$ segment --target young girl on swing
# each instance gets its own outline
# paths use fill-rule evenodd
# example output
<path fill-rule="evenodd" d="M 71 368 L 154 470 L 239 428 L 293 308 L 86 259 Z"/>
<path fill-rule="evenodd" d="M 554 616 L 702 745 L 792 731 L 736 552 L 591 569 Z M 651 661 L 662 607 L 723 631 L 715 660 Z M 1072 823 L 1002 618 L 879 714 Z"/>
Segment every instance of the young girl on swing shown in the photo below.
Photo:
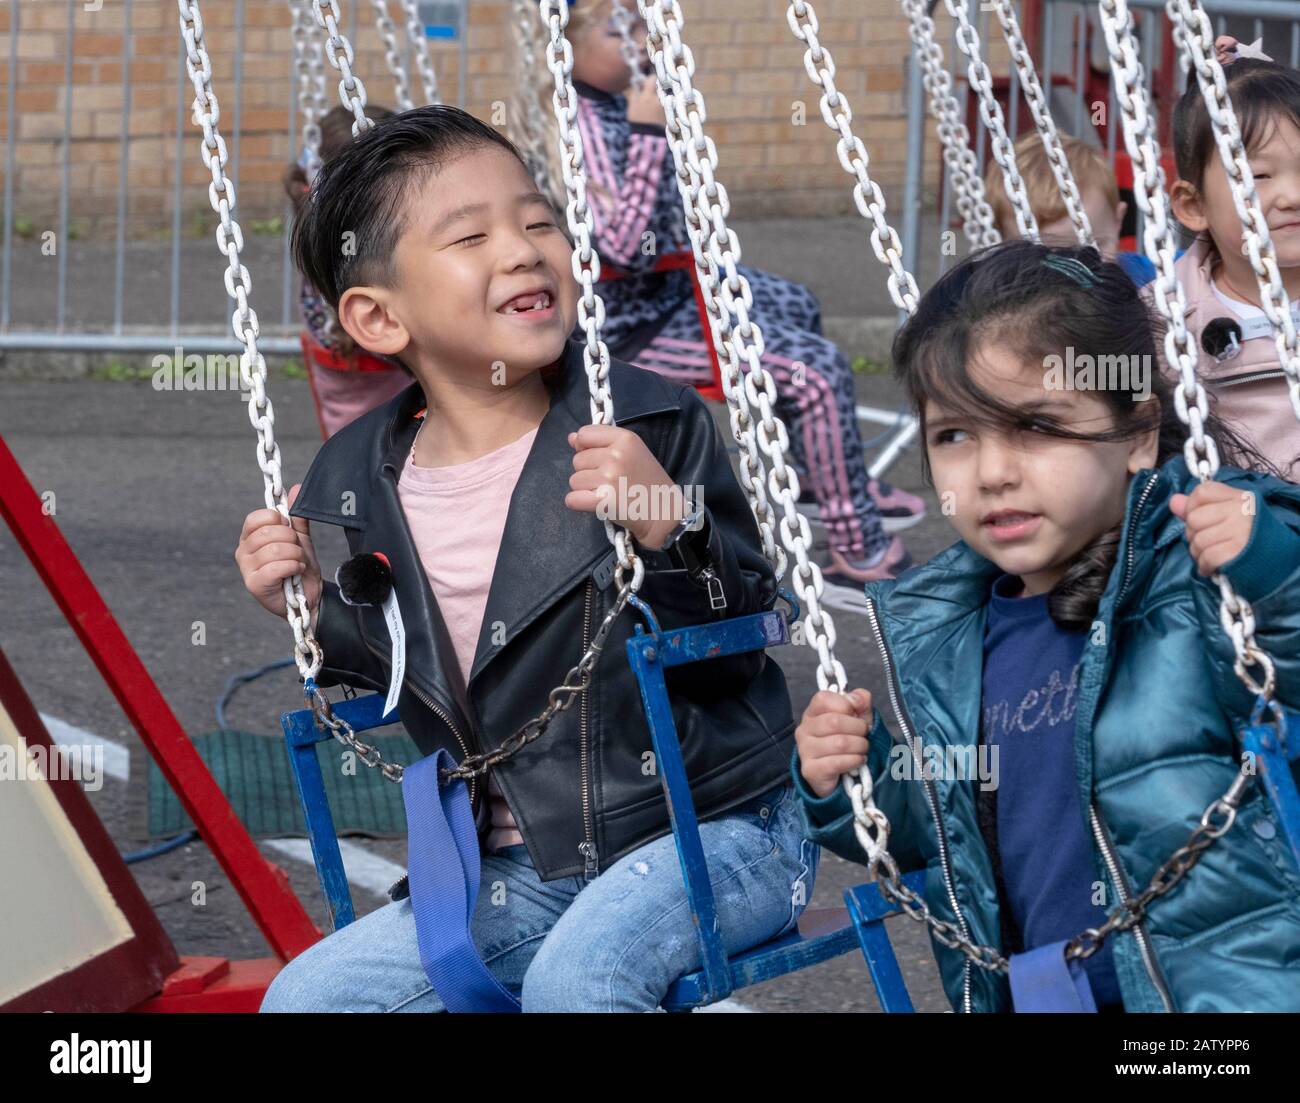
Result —
<path fill-rule="evenodd" d="M 1173 115 L 1173 143 L 1178 175 L 1170 191 L 1173 213 L 1196 240 L 1175 266 L 1188 303 L 1187 323 L 1200 348 L 1198 371 L 1219 400 L 1220 414 L 1239 428 L 1286 478 L 1300 482 L 1300 427 L 1287 398 L 1288 381 L 1280 365 L 1271 325 L 1262 308 L 1256 279 L 1243 243 L 1243 229 L 1215 141 L 1209 113 L 1193 73 Z M 1244 47 L 1228 35 L 1216 40 L 1216 54 L 1225 67 L 1228 95 L 1237 118 L 1284 285 L 1295 316 L 1300 295 L 1300 72 L 1265 58 L 1256 46 Z"/>
<path fill-rule="evenodd" d="M 384 691 L 392 678 L 392 640 L 379 593 L 322 580 L 307 521 L 341 526 L 361 564 L 384 563 L 404 628 L 405 663 L 396 710 L 424 756 L 447 750 L 457 762 L 495 749 L 539 714 L 587 649 L 618 594 L 604 517 L 625 522 L 646 571 L 639 593 L 665 629 L 772 608 L 777 588 L 754 521 L 708 409 L 691 388 L 615 360 L 608 375 L 615 424 L 593 426 L 582 344 L 569 340 L 578 315 L 570 242 L 514 147 L 497 131 L 457 108 L 430 105 L 384 120 L 324 163 L 294 228 L 294 258 L 360 348 L 402 360 L 416 383 L 327 440 L 291 499 L 292 528 L 273 510 L 255 510 L 245 521 L 236 555 L 246 588 L 271 612 L 285 615 L 282 580 L 301 572 L 325 664 L 317 681 Z M 678 976 L 700 967 L 700 952 L 639 692 L 624 649 L 638 615 L 630 603 L 610 629 L 589 686 L 540 736 L 468 784 L 482 852 L 482 886 L 469 934 L 494 979 L 522 993 L 523 1010 L 653 1010 Z M 792 929 L 811 891 L 818 851 L 803 840 L 788 773 L 793 723 L 783 672 L 761 653 L 712 659 L 668 672 L 667 683 L 727 949 L 732 954 Z M 393 901 L 339 930 L 286 965 L 266 994 L 263 1010 L 439 1011 L 445 1002 L 424 970 L 411 899 Z M 339 248 L 349 231 L 356 249 Z"/>
<path fill-rule="evenodd" d="M 620 51 L 621 37 L 609 0 L 585 0 L 571 6 L 567 33 L 573 45 L 575 87 L 579 95 L 577 122 L 590 169 L 588 193 L 595 229 L 595 244 L 605 266 L 612 264 L 626 274 L 600 284 L 606 311 L 605 331 L 612 353 L 675 381 L 696 385 L 713 379 L 707 334 L 702 334 L 690 277 L 685 270 L 653 271 L 663 254 L 690 249 L 674 167 L 654 78 L 631 91 L 632 74 Z M 825 580 L 858 589 L 865 580 L 893 577 L 912 562 L 897 533 L 924 519 L 924 501 L 868 474 L 855 411 L 856 397 L 852 368 L 834 344 L 821 335 L 820 305 L 808 288 L 741 264 L 753 294 L 752 316 L 762 329 L 765 349 L 761 361 L 778 385 L 776 410 L 789 429 L 791 452 L 801 480 L 801 507 L 826 527 L 829 562 L 823 569 Z M 539 60 L 531 73 L 521 62 L 512 131 L 520 145 L 545 169 L 553 189 L 563 190 L 551 104 L 554 83 L 548 69 Z M 620 0 L 632 13 L 633 36 L 644 65 L 646 24 L 636 16 L 634 0 Z M 540 134 L 528 123 L 527 100 L 532 97 L 549 128 Z M 536 22 L 531 48 L 540 60 L 547 41 L 546 29 Z"/>
<path fill-rule="evenodd" d="M 868 584 L 869 622 L 886 670 L 875 691 L 818 692 L 801 718 L 793 767 L 810 838 L 851 860 L 864 861 L 840 775 L 869 761 L 876 803 L 890 820 L 889 848 L 903 871 L 924 868 L 927 906 L 973 941 L 1008 956 L 1071 939 L 1143 889 L 1240 771 L 1234 728 L 1249 718 L 1255 699 L 1233 672 L 1233 647 L 1219 622 L 1220 591 L 1208 574 L 1221 570 L 1254 611 L 1256 642 L 1276 663 L 1276 702 L 1300 708 L 1300 488 L 1266 473 L 1229 466 L 1264 463 L 1211 414 L 1205 424 L 1224 464 L 1215 480 L 1201 485 L 1183 460 L 1185 432 L 1157 363 L 1160 352 L 1145 305 L 1123 270 L 1094 251 L 1015 241 L 975 255 L 939 280 L 894 342 L 895 369 L 921 419 L 928 478 L 961 540 L 894 582 Z M 1259 784 L 1248 789 L 1231 829 L 1208 848 L 1181 884 L 1151 904 L 1138 928 L 1107 938 L 1084 963 L 1094 999 L 1102 1011 L 1300 1011 L 1300 877 Z M 934 942 L 947 997 L 961 1012 L 1010 1010 L 1009 980 Z M 876 707 L 886 693 L 898 725 L 891 730 Z M 1093 374 L 1085 357 L 1124 369 Z"/>

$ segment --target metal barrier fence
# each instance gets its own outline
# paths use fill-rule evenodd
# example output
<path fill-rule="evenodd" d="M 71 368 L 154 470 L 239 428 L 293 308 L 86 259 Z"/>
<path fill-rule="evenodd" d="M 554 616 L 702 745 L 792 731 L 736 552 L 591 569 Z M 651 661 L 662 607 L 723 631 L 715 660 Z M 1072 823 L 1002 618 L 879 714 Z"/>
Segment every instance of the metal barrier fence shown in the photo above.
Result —
<path fill-rule="evenodd" d="M 192 95 L 179 38 L 175 56 L 175 154 L 166 271 L 149 271 L 147 310 L 167 321 L 126 322 L 128 299 L 141 280 L 128 285 L 127 268 L 135 251 L 151 266 L 157 263 L 157 247 L 140 252 L 125 237 L 132 140 L 129 125 L 131 108 L 132 0 L 122 0 L 120 146 L 115 203 L 117 232 L 112 246 L 84 247 L 80 259 L 100 308 L 93 319 L 84 313 L 73 318 L 69 290 L 69 210 L 73 108 L 74 14 L 86 0 L 66 0 L 67 19 L 63 37 L 63 134 L 60 140 L 60 181 L 54 233 L 57 242 L 54 315 L 26 325 L 14 317 L 15 263 L 14 183 L 18 151 L 17 100 L 22 4 L 11 1 L 5 81 L 7 92 L 2 238 L 0 242 L 0 350 L 154 351 L 183 342 L 188 351 L 234 353 L 242 348 L 224 326 L 225 302 L 212 294 L 217 271 L 209 239 L 186 241 L 182 233 L 182 185 L 187 143 L 197 140 L 185 112 Z M 1036 60 L 1059 127 L 1076 135 L 1089 133 L 1087 96 L 1078 94 L 1091 67 L 1087 44 L 1101 41 L 1094 4 L 1077 0 L 1044 0 Z M 286 199 L 278 241 L 249 235 L 244 256 L 262 291 L 259 303 L 273 301 L 264 289 L 279 268 L 280 315 L 263 305 L 261 348 L 268 353 L 298 353 L 297 278 L 289 256 L 290 208 Z M 1232 33 L 1245 42 L 1264 37 L 1266 53 L 1300 68 L 1300 3 L 1295 0 L 1202 0 L 1219 33 Z M 925 145 L 930 133 L 920 71 L 910 56 L 905 82 L 908 131 L 903 192 L 889 204 L 899 211 L 905 263 L 915 273 L 922 256 Z M 242 60 L 247 32 L 245 0 L 232 0 L 235 42 L 229 97 L 231 148 L 230 173 L 238 195 L 244 78 Z M 1162 0 L 1128 0 L 1162 33 L 1140 33 L 1147 87 L 1169 64 Z M 470 0 L 444 0 L 419 6 L 422 11 L 458 10 L 458 103 L 464 104 Z M 286 65 L 286 149 L 299 149 L 301 123 L 296 77 Z M 946 44 L 945 57 L 967 118 L 974 118 L 962 57 L 953 39 Z M 1023 129 L 1017 74 L 1009 67 L 1007 123 L 1012 139 Z M 968 0 L 969 13 L 985 45 L 990 41 L 990 12 L 977 0 Z M 951 192 L 945 172 L 941 175 L 938 228 L 952 226 Z M 980 173 L 988 161 L 987 134 L 981 125 L 971 127 Z M 349 36 L 357 43 L 361 0 L 348 5 Z M 1118 126 L 1110 126 L 1105 146 L 1114 164 Z M 938 249 L 938 268 L 941 273 L 954 257 Z M 1115 117 L 1114 90 L 1109 88 L 1107 119 Z M 1053 85 L 1054 74 L 1068 73 L 1067 85 Z M 374 71 L 362 73 L 381 87 Z M 1091 36 L 1079 32 L 1091 23 Z"/>
<path fill-rule="evenodd" d="M 53 241 L 56 268 L 53 325 L 47 315 L 34 325 L 16 329 L 13 305 L 15 282 L 30 274 L 15 270 L 16 234 L 14 192 L 18 146 L 17 106 L 22 3 L 9 3 L 6 133 L 4 157 L 3 234 L 0 244 L 0 350 L 158 351 L 181 344 L 192 353 L 239 353 L 243 346 L 229 333 L 225 297 L 212 294 L 221 268 L 207 233 L 198 241 L 183 240 L 183 171 L 199 138 L 187 115 L 193 96 L 173 7 L 168 28 L 175 43 L 175 149 L 167 271 L 126 274 L 133 252 L 149 265 L 157 264 L 158 247 L 140 248 L 126 239 L 132 142 L 140 137 L 130 134 L 133 0 L 121 1 L 121 124 L 116 196 L 101 198 L 116 205 L 116 234 L 112 247 L 87 245 L 77 251 L 93 278 L 83 281 L 96 303 L 72 304 L 69 293 L 70 234 L 75 24 L 77 10 L 95 11 L 86 0 L 67 0 L 62 43 L 63 79 L 61 91 L 64 127 L 60 144 L 60 183 Z M 260 240 L 250 234 L 244 254 L 263 305 L 259 346 L 263 352 L 299 354 L 297 280 L 289 255 L 291 207 L 286 198 L 279 239 Z M 228 172 L 238 196 L 244 84 L 244 48 L 250 31 L 244 0 L 231 0 L 234 24 L 233 79 L 218 90 L 223 116 L 229 111 L 230 159 Z M 428 39 L 456 36 L 459 52 L 457 104 L 465 103 L 470 0 L 417 4 Z M 301 142 L 298 78 L 291 65 L 285 64 L 286 148 L 296 154 Z M 127 322 L 128 295 L 139 294 L 142 283 L 148 287 L 145 309 L 166 322 Z M 360 70 L 373 89 L 370 97 L 387 103 L 393 85 L 384 88 L 382 50 L 378 70 Z M 360 1 L 348 4 L 344 19 L 351 42 L 358 44 Z M 412 44 L 397 36 L 406 74 L 417 72 Z M 333 104 L 334 72 L 326 65 L 316 83 Z M 277 267 L 281 300 L 278 324 L 268 290 Z M 324 33 L 311 22 L 311 33 L 323 48 Z M 40 252 L 33 243 L 24 243 L 30 256 Z M 70 318 L 78 304 L 83 312 Z"/>
<path fill-rule="evenodd" d="M 1090 105 L 1083 89 L 1090 71 L 1109 69 L 1095 4 L 1073 0 L 1042 0 L 1041 34 L 1037 43 L 1030 43 L 1055 122 L 1061 131 L 1083 138 L 1096 133 L 1088 120 Z M 1246 43 L 1263 37 L 1266 54 L 1300 68 L 1300 3 L 1295 0 L 1201 0 L 1218 34 L 1231 34 Z M 921 74 L 913 53 L 906 61 L 908 140 L 904 189 L 899 208 L 903 213 L 901 234 L 906 266 L 915 273 L 922 257 L 922 220 L 925 144 L 930 132 Z M 1177 60 L 1170 57 L 1163 0 L 1127 0 L 1144 25 L 1137 27 L 1149 99 L 1157 73 L 1164 75 Z M 964 61 L 953 37 L 945 46 L 945 57 L 965 119 L 971 118 L 972 93 L 967 80 Z M 1013 142 L 1029 119 L 1020 109 L 1019 81 L 1013 65 L 1008 75 L 1007 128 Z M 990 11 L 977 0 L 968 0 L 968 11 L 986 48 L 990 40 Z M 942 172 L 937 226 L 942 230 L 952 225 L 951 191 L 945 168 Z M 971 128 L 980 175 L 987 171 L 987 133 L 981 124 Z M 1119 125 L 1108 126 L 1105 149 L 1112 166 L 1116 161 Z M 1114 89 L 1108 80 L 1106 120 L 1117 119 Z M 956 257 L 940 249 L 937 269 L 943 272 Z M 1054 74 L 1068 73 L 1068 92 L 1053 84 Z M 993 21 L 991 35 L 1001 43 L 1001 31 Z M 1089 57 L 1089 43 L 1101 56 Z M 1102 61 L 1098 68 L 1089 64 L 1094 59 Z M 939 0 L 929 0 L 932 12 Z M 1080 32 L 1091 26 L 1091 34 Z"/>

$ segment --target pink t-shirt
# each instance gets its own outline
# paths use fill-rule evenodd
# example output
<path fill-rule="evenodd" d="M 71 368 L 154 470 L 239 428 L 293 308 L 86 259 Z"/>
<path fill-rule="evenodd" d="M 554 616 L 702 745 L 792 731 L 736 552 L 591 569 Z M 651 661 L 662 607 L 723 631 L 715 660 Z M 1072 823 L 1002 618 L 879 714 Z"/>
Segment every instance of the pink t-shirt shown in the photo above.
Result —
<path fill-rule="evenodd" d="M 467 685 L 478 641 L 497 555 L 506 523 L 510 499 L 536 435 L 536 427 L 514 442 L 467 463 L 430 469 L 413 465 L 409 454 L 398 482 L 399 497 L 423 565 L 454 646 L 463 678 Z M 492 826 L 486 844 L 489 851 L 524 842 L 494 777 L 488 787 Z"/>

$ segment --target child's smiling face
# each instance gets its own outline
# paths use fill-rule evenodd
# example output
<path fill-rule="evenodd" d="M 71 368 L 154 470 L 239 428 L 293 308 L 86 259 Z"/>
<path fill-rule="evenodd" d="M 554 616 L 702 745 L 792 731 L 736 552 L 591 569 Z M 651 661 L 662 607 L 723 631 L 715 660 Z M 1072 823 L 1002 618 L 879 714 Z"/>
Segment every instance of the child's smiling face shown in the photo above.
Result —
<path fill-rule="evenodd" d="M 459 154 L 423 176 L 410 190 L 411 215 L 393 256 L 399 279 L 395 288 L 352 287 L 341 298 L 339 314 L 360 344 L 373 351 L 402 355 L 419 377 L 435 372 L 510 384 L 558 359 L 576 322 L 578 289 L 571 270 L 571 247 L 554 210 L 516 157 L 500 146 L 486 144 Z M 492 379 L 504 365 L 504 379 Z"/>
<path fill-rule="evenodd" d="M 925 443 L 936 491 L 944 511 L 964 541 L 1004 571 L 1023 578 L 1025 596 L 1047 592 L 1056 584 L 1080 551 L 1123 519 L 1130 475 L 1156 462 L 1156 432 L 1131 440 L 1091 442 L 979 424 L 970 417 L 930 399 L 925 405 Z M 1114 428 L 1114 419 L 1104 400 L 1091 392 L 1045 388 L 1045 366 L 1028 362 L 988 341 L 977 349 L 968 370 L 975 384 L 1002 402 L 1051 414 L 1069 430 L 1092 434 Z"/>
<path fill-rule="evenodd" d="M 1281 268 L 1300 268 L 1300 130 L 1290 118 L 1280 114 L 1271 121 L 1248 155 L 1260 202 Z M 1209 232 L 1235 283 L 1245 278 L 1253 292 L 1254 286 L 1247 255 L 1243 251 L 1243 228 L 1235 208 L 1225 169 L 1216 151 L 1209 160 L 1200 192 L 1185 181 L 1177 181 L 1172 192 L 1175 214 L 1188 229 L 1198 233 Z"/>

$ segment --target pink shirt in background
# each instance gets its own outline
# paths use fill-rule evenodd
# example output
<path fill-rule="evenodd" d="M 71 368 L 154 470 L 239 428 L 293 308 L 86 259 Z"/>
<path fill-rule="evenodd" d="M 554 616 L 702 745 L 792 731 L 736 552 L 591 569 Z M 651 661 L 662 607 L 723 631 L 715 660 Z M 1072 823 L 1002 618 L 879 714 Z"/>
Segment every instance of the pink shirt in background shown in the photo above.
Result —
<path fill-rule="evenodd" d="M 470 462 L 435 469 L 415 466 L 408 455 L 398 483 L 399 497 L 423 565 L 454 646 L 464 681 L 468 683 L 511 497 L 536 435 L 536 427 L 517 440 Z M 492 825 L 486 844 L 489 851 L 524 842 L 494 777 L 488 787 Z"/>

